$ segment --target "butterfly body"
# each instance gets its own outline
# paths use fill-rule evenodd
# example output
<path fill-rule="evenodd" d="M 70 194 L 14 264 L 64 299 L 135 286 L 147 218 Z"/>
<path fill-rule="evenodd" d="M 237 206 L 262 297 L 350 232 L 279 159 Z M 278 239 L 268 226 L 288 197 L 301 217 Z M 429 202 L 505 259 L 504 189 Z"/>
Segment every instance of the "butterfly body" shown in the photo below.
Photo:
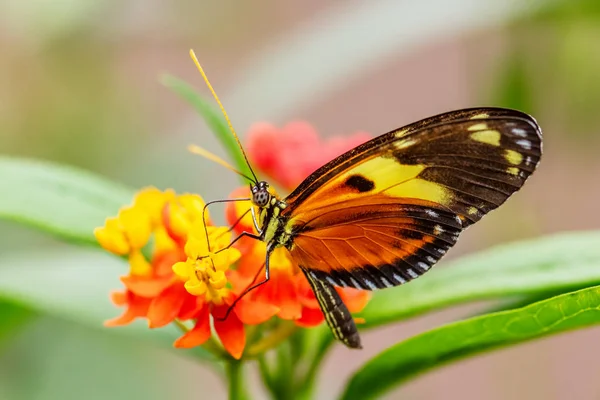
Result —
<path fill-rule="evenodd" d="M 519 111 L 497 108 L 480 108 L 455 111 L 431 117 L 377 137 L 334 159 L 310 175 L 287 198 L 281 199 L 271 192 L 266 182 L 259 182 L 252 186 L 253 204 L 259 211 L 256 225 L 260 234 L 255 237 L 267 243 L 266 275 L 268 280 L 268 258 L 276 247 L 285 247 L 308 279 L 334 336 L 350 347 L 360 348 L 360 337 L 350 313 L 335 290 L 335 286 L 372 290 L 392 287 L 406 283 L 428 271 L 456 242 L 462 231 L 499 206 L 521 187 L 538 165 L 542 151 L 541 130 L 533 118 Z"/>

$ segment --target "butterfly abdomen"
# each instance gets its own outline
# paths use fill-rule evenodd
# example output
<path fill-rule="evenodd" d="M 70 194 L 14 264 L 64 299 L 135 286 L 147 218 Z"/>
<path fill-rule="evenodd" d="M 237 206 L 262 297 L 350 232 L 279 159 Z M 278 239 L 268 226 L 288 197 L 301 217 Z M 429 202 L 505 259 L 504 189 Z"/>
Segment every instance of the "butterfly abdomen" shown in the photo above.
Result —
<path fill-rule="evenodd" d="M 362 349 L 360 337 L 351 313 L 341 299 L 334 286 L 323 280 L 314 278 L 302 265 L 301 268 L 307 279 L 314 293 L 326 320 L 335 338 L 341 341 L 350 348 Z"/>

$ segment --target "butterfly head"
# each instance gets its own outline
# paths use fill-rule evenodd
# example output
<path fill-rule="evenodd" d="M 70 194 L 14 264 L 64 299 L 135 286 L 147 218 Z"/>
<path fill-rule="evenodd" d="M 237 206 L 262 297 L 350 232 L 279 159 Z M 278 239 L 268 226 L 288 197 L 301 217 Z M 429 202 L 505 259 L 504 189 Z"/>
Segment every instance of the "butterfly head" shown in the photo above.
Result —
<path fill-rule="evenodd" d="M 266 181 L 261 181 L 252 186 L 251 190 L 252 194 L 252 202 L 258 207 L 262 208 L 267 206 L 271 202 L 272 195 L 269 191 L 269 185 Z"/>

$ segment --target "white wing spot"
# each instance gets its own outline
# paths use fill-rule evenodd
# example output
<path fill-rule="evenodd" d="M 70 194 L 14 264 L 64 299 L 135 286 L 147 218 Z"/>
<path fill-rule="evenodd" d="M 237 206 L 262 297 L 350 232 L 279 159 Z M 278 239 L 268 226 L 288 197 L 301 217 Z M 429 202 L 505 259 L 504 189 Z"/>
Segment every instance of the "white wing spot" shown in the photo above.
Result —
<path fill-rule="evenodd" d="M 355 278 L 351 277 L 350 279 L 352 286 L 356 288 L 360 288 L 362 287 L 359 283 Z"/>
<path fill-rule="evenodd" d="M 426 259 L 429 263 L 433 264 L 437 262 L 437 261 L 434 257 L 430 256 L 427 256 Z"/>
<path fill-rule="evenodd" d="M 425 212 L 428 215 L 433 218 L 439 218 L 439 214 L 433 210 L 429 209 L 426 209 Z"/>
<path fill-rule="evenodd" d="M 406 280 L 399 275 L 397 274 L 393 274 L 393 277 L 394 279 L 402 284 L 406 283 Z"/>
<path fill-rule="evenodd" d="M 416 272 L 411 269 L 407 269 L 407 272 L 413 279 L 418 277 L 419 276 Z"/>
<path fill-rule="evenodd" d="M 312 277 L 312 278 L 317 279 L 319 279 L 315 273 L 311 271 L 310 274 Z"/>
<path fill-rule="evenodd" d="M 525 160 L 525 165 L 530 165 L 534 162 L 533 161 L 531 156 L 527 156 Z"/>
<path fill-rule="evenodd" d="M 527 133 L 524 129 L 520 128 L 513 128 L 512 131 L 516 136 L 525 137 L 527 137 Z"/>
<path fill-rule="evenodd" d="M 445 232 L 445 230 L 439 225 L 435 225 L 433 231 L 435 235 L 438 235 Z"/>
<path fill-rule="evenodd" d="M 532 145 L 531 141 L 523 139 L 519 140 L 518 139 L 515 143 L 520 146 L 528 150 L 531 150 L 532 146 Z"/>
<path fill-rule="evenodd" d="M 424 271 L 430 270 L 429 269 L 430 267 L 431 266 L 426 263 L 422 262 L 418 262 L 417 265 L 418 267 Z"/>
<path fill-rule="evenodd" d="M 439 248 L 437 249 L 438 253 L 439 253 L 443 255 L 446 254 L 446 250 L 442 248 Z"/>
<path fill-rule="evenodd" d="M 386 279 L 387 278 L 381 277 L 380 280 L 385 286 L 389 288 L 394 286 Z"/>
<path fill-rule="evenodd" d="M 377 288 L 377 286 L 372 282 L 370 280 L 364 279 L 364 283 L 368 286 L 370 290 L 376 290 Z"/>
<path fill-rule="evenodd" d="M 328 276 L 325 277 L 326 281 L 332 285 L 339 285 L 339 283 L 335 281 L 332 277 Z"/>

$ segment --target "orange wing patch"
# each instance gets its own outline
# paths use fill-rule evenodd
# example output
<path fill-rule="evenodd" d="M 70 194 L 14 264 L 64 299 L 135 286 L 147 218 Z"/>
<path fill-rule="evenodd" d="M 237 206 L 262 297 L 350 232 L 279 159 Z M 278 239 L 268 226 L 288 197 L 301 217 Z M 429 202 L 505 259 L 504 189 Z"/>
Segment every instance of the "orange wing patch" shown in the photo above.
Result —
<path fill-rule="evenodd" d="M 294 244 L 291 250 L 292 256 L 305 271 L 316 279 L 322 279 L 339 286 L 347 286 L 371 290 L 399 285 L 408 282 L 429 270 L 455 243 L 462 228 L 461 220 L 454 214 L 434 203 L 418 200 L 413 200 L 400 204 L 393 198 L 380 195 L 371 197 L 368 202 L 358 200 L 346 202 L 342 207 L 330 206 L 322 209 L 308 220 L 297 226 L 298 233 L 294 238 Z"/>

